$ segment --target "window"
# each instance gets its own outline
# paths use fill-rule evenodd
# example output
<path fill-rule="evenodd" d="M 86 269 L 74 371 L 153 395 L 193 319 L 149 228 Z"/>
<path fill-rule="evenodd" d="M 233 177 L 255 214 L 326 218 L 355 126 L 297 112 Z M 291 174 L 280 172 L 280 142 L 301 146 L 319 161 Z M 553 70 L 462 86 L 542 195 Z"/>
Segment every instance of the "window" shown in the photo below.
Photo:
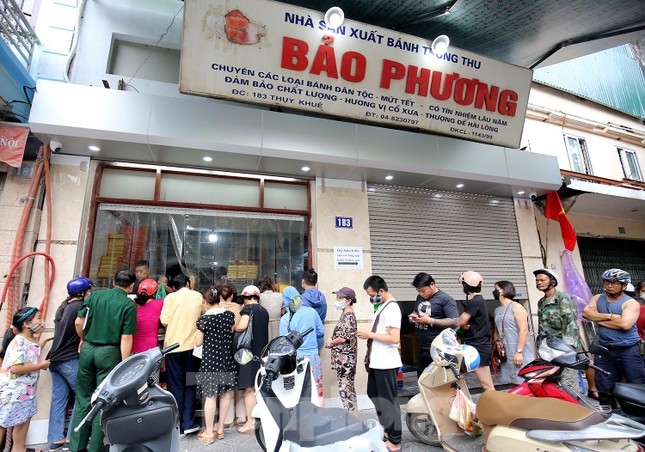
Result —
<path fill-rule="evenodd" d="M 583 139 L 568 135 L 564 135 L 564 138 L 571 170 L 575 172 L 587 174 L 592 174 L 592 169 L 591 167 L 587 149 L 586 141 Z"/>
<path fill-rule="evenodd" d="M 619 155 L 622 165 L 624 176 L 627 179 L 635 180 L 643 182 L 644 181 L 643 177 L 638 161 L 635 151 L 624 149 L 619 148 L 618 151 Z"/>
<path fill-rule="evenodd" d="M 125 41 L 126 40 L 115 39 L 113 43 L 113 47 L 110 64 L 107 72 L 110 74 L 123 76 L 127 78 L 132 77 L 135 73 L 137 78 L 172 83 L 178 83 L 179 79 L 179 66 L 180 54 L 179 50 Z"/>

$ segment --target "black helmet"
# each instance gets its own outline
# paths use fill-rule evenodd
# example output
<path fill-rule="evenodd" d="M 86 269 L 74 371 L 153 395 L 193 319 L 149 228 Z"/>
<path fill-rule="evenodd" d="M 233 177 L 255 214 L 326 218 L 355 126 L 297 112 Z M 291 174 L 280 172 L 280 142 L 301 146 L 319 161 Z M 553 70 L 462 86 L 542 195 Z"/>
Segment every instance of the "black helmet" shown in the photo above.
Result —
<path fill-rule="evenodd" d="M 73 297 L 78 296 L 82 294 L 86 291 L 93 285 L 92 281 L 88 278 L 84 277 L 76 277 L 68 282 L 67 287 L 68 296 Z"/>
<path fill-rule="evenodd" d="M 532 273 L 536 276 L 539 274 L 543 274 L 549 276 L 553 282 L 554 287 L 558 285 L 558 278 L 556 273 L 546 268 L 536 270 Z"/>

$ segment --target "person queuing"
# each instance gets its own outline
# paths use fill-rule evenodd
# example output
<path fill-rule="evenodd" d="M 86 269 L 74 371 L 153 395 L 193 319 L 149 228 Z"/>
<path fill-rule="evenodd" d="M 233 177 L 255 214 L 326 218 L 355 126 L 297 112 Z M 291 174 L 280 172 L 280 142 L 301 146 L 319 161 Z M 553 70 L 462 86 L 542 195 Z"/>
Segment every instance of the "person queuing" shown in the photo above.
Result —
<path fill-rule="evenodd" d="M 166 372 L 168 389 L 174 396 L 178 407 L 180 419 L 180 433 L 185 435 L 197 432 L 200 428 L 195 419 L 195 409 L 196 387 L 191 378 L 195 375 L 199 368 L 198 360 L 193 354 L 197 329 L 196 323 L 202 312 L 202 294 L 192 289 L 193 285 L 190 278 L 182 273 L 173 277 L 171 284 L 174 291 L 166 296 L 160 316 L 160 321 L 166 328 L 164 348 L 176 343 L 180 346 L 165 355 Z"/>
<path fill-rule="evenodd" d="M 269 315 L 265 308 L 259 305 L 260 293 L 259 289 L 255 286 L 250 285 L 244 288 L 241 295 L 244 301 L 244 307 L 242 308 L 240 321 L 235 325 L 235 332 L 244 332 L 251 324 L 252 330 L 252 335 L 251 350 L 254 356 L 261 356 L 264 348 L 268 342 L 268 335 Z M 247 423 L 238 428 L 238 432 L 251 435 L 255 434 L 255 422 L 251 414 L 256 403 L 255 390 L 255 378 L 260 367 L 260 363 L 256 359 L 239 367 L 238 380 L 238 389 L 244 390 L 244 400 L 247 418 Z"/>
<path fill-rule="evenodd" d="M 358 415 L 357 398 L 354 381 L 356 372 L 357 356 L 357 323 L 355 314 L 352 306 L 356 303 L 356 296 L 354 290 L 346 286 L 332 293 L 336 295 L 335 309 L 342 312 L 330 339 L 326 343 L 326 348 L 331 349 L 331 367 L 337 374 L 339 392 L 344 408 L 353 414 Z"/>
<path fill-rule="evenodd" d="M 467 345 L 471 345 L 479 352 L 480 358 L 480 365 L 476 368 L 474 372 L 481 386 L 485 390 L 495 390 L 490 370 L 491 351 L 491 331 L 488 313 L 484 298 L 480 295 L 483 279 L 479 273 L 472 271 L 466 271 L 460 276 L 459 281 L 461 282 L 464 294 L 466 294 L 466 301 L 463 313 L 459 317 L 458 324 L 464 331 L 464 341 Z"/>
<path fill-rule="evenodd" d="M 378 306 L 374 316 L 371 330 L 358 330 L 357 336 L 361 339 L 367 340 L 367 350 L 365 364 L 368 371 L 367 395 L 375 406 L 379 422 L 383 427 L 387 437 L 386 446 L 391 451 L 401 451 L 402 430 L 401 413 L 397 393 L 397 372 L 402 363 L 398 350 L 402 316 L 400 308 L 394 296 L 388 291 L 388 287 L 384 279 L 377 275 L 372 275 L 365 280 L 363 287 L 372 304 Z"/>
<path fill-rule="evenodd" d="M 279 331 L 281 336 L 287 335 L 291 331 L 303 332 L 309 328 L 314 328 L 314 331 L 303 338 L 303 343 L 297 350 L 297 354 L 298 358 L 308 357 L 313 373 L 320 406 L 323 406 L 323 385 L 322 364 L 320 358 L 317 338 L 324 335 L 323 325 L 318 315 L 314 309 L 303 304 L 303 300 L 295 288 L 291 286 L 287 286 L 283 292 L 283 296 L 286 312 L 281 318 Z"/>
<path fill-rule="evenodd" d="M 4 356 L 0 372 L 0 443 L 3 438 L 7 429 L 12 428 L 13 451 L 26 451 L 26 438 L 31 418 L 37 413 L 37 397 L 36 393 L 40 370 L 48 369 L 51 361 L 47 360 L 40 361 L 40 353 L 42 348 L 51 338 L 42 338 L 40 342 L 35 338 L 44 328 L 44 321 L 41 316 L 41 312 L 35 307 L 23 307 L 14 314 L 12 320 L 12 325 L 5 335 L 2 346 Z"/>
<path fill-rule="evenodd" d="M 615 403 L 611 395 L 614 384 L 624 379 L 628 383 L 645 383 L 645 365 L 638 346 L 639 338 L 636 326 L 636 322 L 640 313 L 640 307 L 637 301 L 623 293 L 631 278 L 628 272 L 615 268 L 604 271 L 602 276 L 604 292 L 593 296 L 583 311 L 583 317 L 596 323 L 598 327 L 598 344 L 605 347 L 611 352 L 609 356 L 596 356 L 594 360 L 595 365 L 607 371 L 611 375 L 606 375 L 600 372 L 596 372 L 595 381 L 599 392 L 601 403 L 610 403 L 615 407 Z"/>
<path fill-rule="evenodd" d="M 47 440 L 50 445 L 50 450 L 61 450 L 65 447 L 69 447 L 69 442 L 71 435 L 71 428 L 64 436 L 64 425 L 67 406 L 70 398 L 70 393 L 76 393 L 76 383 L 79 364 L 79 352 L 80 338 L 76 332 L 75 321 L 85 299 L 91 292 L 92 282 L 89 278 L 78 277 L 69 281 L 66 286 L 68 297 L 61 303 L 56 312 L 54 320 L 54 335 L 52 345 L 47 357 L 50 362 L 49 370 L 52 380 L 52 396 L 51 400 Z"/>
<path fill-rule="evenodd" d="M 155 296 L 159 287 L 157 282 L 153 279 L 149 278 L 141 281 L 137 289 L 137 295 L 134 301 L 137 305 L 137 331 L 133 337 L 132 353 L 140 353 L 158 347 L 158 338 L 161 312 L 163 307 L 164 302 L 163 298 L 156 299 Z M 152 376 L 155 384 L 159 384 L 160 368 Z"/>
<path fill-rule="evenodd" d="M 75 409 L 72 427 L 74 430 L 85 417 L 91 408 L 91 397 L 94 391 L 120 361 L 127 358 L 131 354 L 133 335 L 136 331 L 136 306 L 126 295 L 132 291 L 136 276 L 132 270 L 126 269 L 116 273 L 113 288 L 109 290 L 92 292 L 85 300 L 77 315 L 75 327 L 80 339 L 80 350 Z M 104 436 L 100 426 L 100 420 L 98 415 L 91 427 L 84 425 L 77 431 L 73 431 L 70 440 L 70 449 L 76 451 L 87 448 L 91 452 L 98 452 L 102 450 Z"/>
<path fill-rule="evenodd" d="M 195 342 L 197 346 L 202 345 L 202 357 L 198 377 L 198 396 L 204 398 L 204 413 L 206 429 L 198 435 L 198 440 L 207 444 L 211 444 L 217 439 L 224 439 L 224 426 L 225 416 L 233 399 L 233 391 L 236 385 L 236 367 L 232 352 L 233 332 L 235 324 L 235 315 L 230 311 L 225 309 L 219 305 L 219 297 L 216 289 L 211 286 L 203 295 L 207 310 L 197 321 L 196 325 L 198 330 Z M 217 424 L 214 424 L 216 409 L 218 400 L 220 413 Z"/>
<path fill-rule="evenodd" d="M 412 283 L 418 293 L 413 311 L 408 317 L 409 321 L 413 323 L 416 330 L 416 336 L 420 344 L 420 351 L 418 360 L 416 364 L 418 378 L 426 368 L 432 361 L 430 354 L 431 343 L 443 329 L 457 327 L 459 314 L 456 302 L 452 297 L 437 288 L 434 278 L 429 273 L 418 273 Z"/>
<path fill-rule="evenodd" d="M 520 384 L 524 381 L 522 377 L 518 376 L 518 372 L 524 365 L 533 361 L 535 356 L 533 342 L 529 340 L 529 334 L 528 311 L 519 303 L 514 301 L 516 290 L 513 282 L 501 280 L 495 283 L 493 297 L 500 302 L 500 306 L 496 308 L 494 313 L 495 323 L 495 328 L 493 332 L 493 339 L 500 339 L 504 345 L 508 357 L 507 361 L 500 364 L 500 379 L 505 382 Z"/>
<path fill-rule="evenodd" d="M 301 296 L 302 298 L 302 304 L 305 306 L 314 308 L 318 314 L 323 325 L 325 321 L 327 312 L 327 302 L 323 293 L 316 288 L 318 280 L 318 275 L 312 268 L 303 272 L 301 283 L 303 288 L 305 289 Z M 324 347 L 324 332 L 322 333 L 317 333 L 317 342 L 319 350 Z"/>
<path fill-rule="evenodd" d="M 269 314 L 269 341 L 280 335 L 279 334 L 279 326 L 281 315 L 281 311 L 283 304 L 282 294 L 274 288 L 275 284 L 273 280 L 270 276 L 266 276 L 259 282 L 259 288 L 261 292 L 260 297 L 260 305 L 264 307 Z"/>
<path fill-rule="evenodd" d="M 571 296 L 564 292 L 557 290 L 558 278 L 554 272 L 546 268 L 533 271 L 536 279 L 536 288 L 545 294 L 538 302 L 538 317 L 540 330 L 545 331 L 579 351 L 582 347 L 577 319 L 577 307 Z M 564 383 L 571 389 L 579 388 L 578 371 L 573 369 L 564 369 L 563 378 Z M 589 393 L 593 396 L 594 392 L 591 388 Z"/>

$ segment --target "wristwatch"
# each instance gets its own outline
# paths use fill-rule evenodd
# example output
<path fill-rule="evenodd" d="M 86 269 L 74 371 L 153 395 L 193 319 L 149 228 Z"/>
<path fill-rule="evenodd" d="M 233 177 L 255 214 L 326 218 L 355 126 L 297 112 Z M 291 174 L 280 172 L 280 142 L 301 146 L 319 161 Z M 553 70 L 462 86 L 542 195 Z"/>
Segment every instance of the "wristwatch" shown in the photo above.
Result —
<path fill-rule="evenodd" d="M 523 353 L 523 349 L 516 349 L 516 353 L 520 353 L 521 354 Z"/>

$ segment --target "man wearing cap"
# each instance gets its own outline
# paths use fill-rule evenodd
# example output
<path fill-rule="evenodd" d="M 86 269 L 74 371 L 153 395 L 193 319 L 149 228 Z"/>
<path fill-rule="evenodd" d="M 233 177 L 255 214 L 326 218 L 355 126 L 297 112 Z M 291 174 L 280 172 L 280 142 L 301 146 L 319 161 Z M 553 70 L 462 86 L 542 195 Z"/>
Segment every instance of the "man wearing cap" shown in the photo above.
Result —
<path fill-rule="evenodd" d="M 199 369 L 199 361 L 192 355 L 195 347 L 195 338 L 197 330 L 196 322 L 202 313 L 203 298 L 200 293 L 192 289 L 192 284 L 188 276 L 181 274 L 174 276 L 171 283 L 175 291 L 166 296 L 159 320 L 166 328 L 164 348 L 178 342 L 179 346 L 165 356 L 167 383 L 168 390 L 172 393 L 177 403 L 180 419 L 180 434 L 188 434 L 196 432 L 200 429 L 194 417 L 195 408 L 196 386 L 195 376 Z"/>
<path fill-rule="evenodd" d="M 596 356 L 594 364 L 610 373 L 610 376 L 597 371 L 595 381 L 601 396 L 601 403 L 613 403 L 611 392 L 615 383 L 624 378 L 627 383 L 645 383 L 645 368 L 643 358 L 640 354 L 638 346 L 639 337 L 636 325 L 640 312 L 640 307 L 637 301 L 624 293 L 627 286 L 631 279 L 629 273 L 620 269 L 609 269 L 602 274 L 604 292 L 593 296 L 583 311 L 583 317 L 596 323 L 598 327 L 598 344 L 610 349 L 610 356 Z"/>
<path fill-rule="evenodd" d="M 137 327 L 137 306 L 126 296 L 132 289 L 135 279 L 135 273 L 128 269 L 117 272 L 114 279 L 114 287 L 110 290 L 92 292 L 84 301 L 77 313 L 77 317 L 74 324 L 80 340 L 80 350 L 78 370 L 76 381 L 76 402 L 72 428 L 77 427 L 90 410 L 92 393 L 120 361 L 128 357 L 131 352 L 133 335 Z M 70 440 L 70 450 L 77 451 L 86 448 L 90 451 L 97 452 L 102 450 L 104 436 L 98 416 L 90 427 L 84 424 L 78 432 L 73 431 Z"/>
<path fill-rule="evenodd" d="M 556 290 L 558 283 L 558 278 L 555 272 L 545 268 L 533 271 L 536 278 L 536 288 L 545 294 L 538 302 L 538 317 L 540 330 L 545 331 L 577 350 L 581 350 L 581 342 L 578 321 L 577 308 L 575 302 L 569 294 Z M 571 369 L 565 369 L 563 375 L 564 382 L 571 389 L 579 389 L 578 371 Z M 521 354 L 524 350 L 518 350 Z"/>
<path fill-rule="evenodd" d="M 416 326 L 416 336 L 420 344 L 419 356 L 416 364 L 418 377 L 420 377 L 423 371 L 432 361 L 430 354 L 430 347 L 432 342 L 443 329 L 457 327 L 459 315 L 456 302 L 452 297 L 437 288 L 434 279 L 429 273 L 417 273 L 412 283 L 418 293 L 413 311 L 407 319 Z"/>

